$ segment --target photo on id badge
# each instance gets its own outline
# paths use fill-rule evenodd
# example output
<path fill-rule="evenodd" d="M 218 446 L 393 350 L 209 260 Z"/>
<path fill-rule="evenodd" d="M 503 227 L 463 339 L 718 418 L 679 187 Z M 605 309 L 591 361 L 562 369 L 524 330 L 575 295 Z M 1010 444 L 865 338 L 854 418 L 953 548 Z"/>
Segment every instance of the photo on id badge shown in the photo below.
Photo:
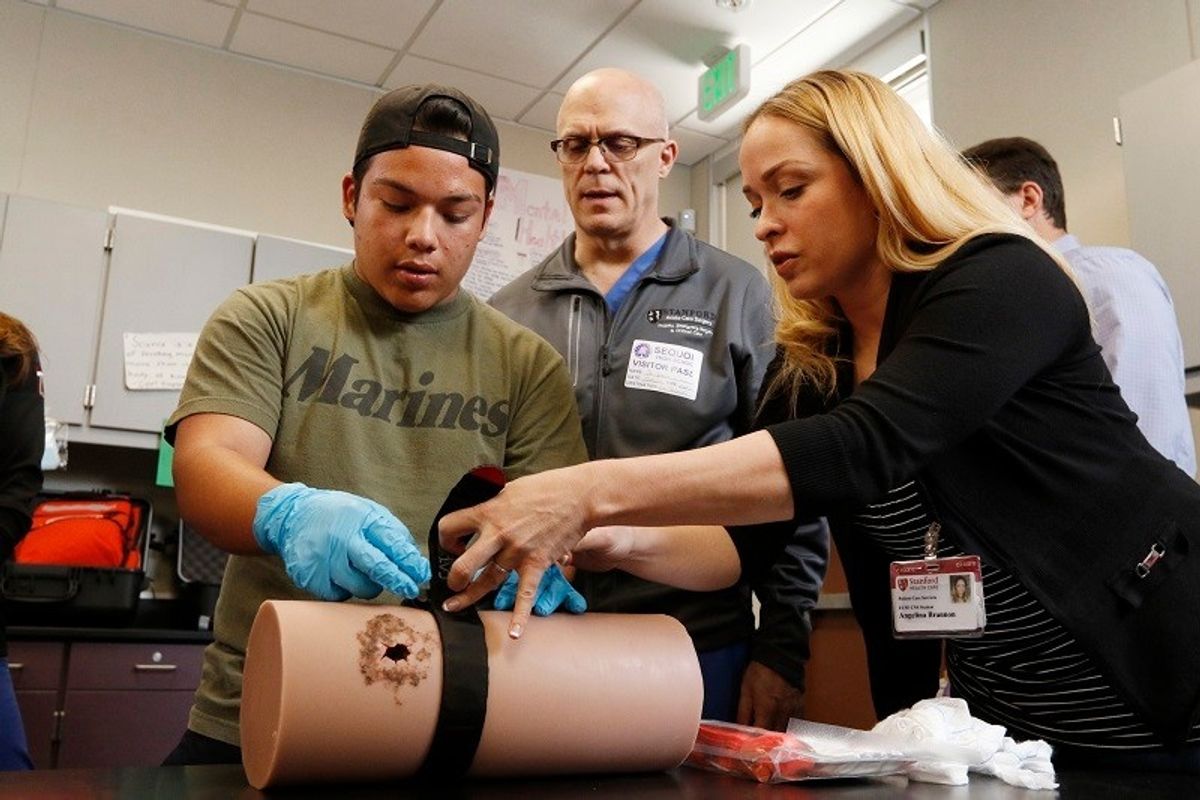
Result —
<path fill-rule="evenodd" d="M 981 636 L 986 620 L 981 575 L 980 559 L 976 556 L 895 562 L 891 566 L 891 591 L 894 633 L 898 637 Z"/>
<path fill-rule="evenodd" d="M 694 401 L 697 397 L 704 356 L 704 351 L 686 346 L 649 340 L 635 339 L 632 344 L 624 383 L 625 387 L 663 393 Z"/>

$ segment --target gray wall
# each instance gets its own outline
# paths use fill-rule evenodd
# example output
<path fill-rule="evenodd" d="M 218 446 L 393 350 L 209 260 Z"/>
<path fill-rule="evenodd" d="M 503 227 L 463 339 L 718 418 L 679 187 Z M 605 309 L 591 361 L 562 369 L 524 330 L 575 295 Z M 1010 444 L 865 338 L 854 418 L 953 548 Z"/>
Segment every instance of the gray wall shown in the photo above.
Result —
<path fill-rule="evenodd" d="M 1200 0 L 941 0 L 928 14 L 934 124 L 957 146 L 964 147 L 995 136 L 1025 135 L 1042 142 L 1054 155 L 1063 173 L 1069 229 L 1086 243 L 1129 245 L 1128 212 L 1121 151 L 1114 141 L 1112 119 L 1118 112 L 1119 97 L 1200 57 Z M 1192 428 L 1200 449 L 1200 409 L 1191 407 Z"/>
<path fill-rule="evenodd" d="M 98 208 L 114 205 L 344 247 L 352 246 L 350 231 L 340 214 L 340 181 L 348 166 L 363 116 L 380 91 L 275 66 L 215 50 L 137 32 L 16 0 L 0 1 L 0 191 Z M 548 147 L 549 133 L 500 122 L 503 166 L 558 178 L 558 168 Z M 663 211 L 672 215 L 690 203 L 690 168 L 677 166 L 663 188 Z"/>
<path fill-rule="evenodd" d="M 926 13 L 928 62 L 932 80 L 932 113 L 935 126 L 960 149 L 996 136 L 1025 135 L 1043 142 L 1056 157 L 1064 174 L 1070 229 L 1088 243 L 1128 245 L 1129 237 L 1121 152 L 1114 142 L 1112 121 L 1122 94 L 1200 57 L 1200 0 L 941 0 Z M 703 221 L 708 213 L 708 183 L 693 180 L 692 199 Z"/>
<path fill-rule="evenodd" d="M 1114 142 L 1112 121 L 1122 94 L 1199 57 L 1200 4 L 1193 0 L 943 0 L 930 10 L 928 50 L 932 79 L 933 120 L 938 128 L 960 149 L 996 136 L 1025 135 L 1040 141 L 1052 152 L 1064 173 L 1069 229 L 1087 243 L 1128 245 L 1129 237 L 1121 152 Z"/>
<path fill-rule="evenodd" d="M 111 204 L 348 247 L 350 233 L 338 213 L 338 187 L 362 116 L 377 93 L 368 89 L 116 27 L 15 0 L 0 2 L 0 190 L 101 208 Z M 1088 242 L 1122 244 L 1129 242 L 1119 149 L 1112 142 L 1111 123 L 1120 94 L 1200 56 L 1200 0 L 942 0 L 928 12 L 934 122 L 956 145 L 965 146 L 987 137 L 1023 133 L 1043 141 L 1058 157 L 1066 178 L 1071 229 Z M 558 174 L 542 132 L 501 123 L 505 166 L 551 176 Z M 667 214 L 689 205 L 699 210 L 700 233 L 706 232 L 707 181 L 693 181 L 690 168 L 678 166 L 664 187 L 663 206 Z"/>

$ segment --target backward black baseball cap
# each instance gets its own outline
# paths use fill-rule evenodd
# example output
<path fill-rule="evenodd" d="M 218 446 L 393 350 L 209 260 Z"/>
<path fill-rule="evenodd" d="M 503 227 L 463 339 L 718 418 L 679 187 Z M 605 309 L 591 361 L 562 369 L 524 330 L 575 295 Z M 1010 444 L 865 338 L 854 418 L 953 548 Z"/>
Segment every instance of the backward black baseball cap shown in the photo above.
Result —
<path fill-rule="evenodd" d="M 489 193 L 496 187 L 499 170 L 499 138 L 495 126 L 486 110 L 466 94 L 451 87 L 427 84 L 404 86 L 382 96 L 369 111 L 361 130 L 354 161 L 355 168 L 363 160 L 381 152 L 415 145 L 443 150 L 464 156 L 471 167 L 484 174 Z M 413 130 L 413 122 L 422 106 L 429 100 L 441 97 L 455 101 L 461 105 L 470 117 L 469 141 L 440 134 Z"/>

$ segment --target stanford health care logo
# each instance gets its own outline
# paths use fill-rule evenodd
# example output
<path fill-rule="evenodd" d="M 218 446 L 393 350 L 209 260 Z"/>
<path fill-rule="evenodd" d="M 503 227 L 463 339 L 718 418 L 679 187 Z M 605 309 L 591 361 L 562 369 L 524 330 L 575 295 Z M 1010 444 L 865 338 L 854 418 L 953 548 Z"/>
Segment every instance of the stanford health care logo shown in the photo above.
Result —
<path fill-rule="evenodd" d="M 897 582 L 900 591 L 906 591 L 909 582 L 907 578 L 899 578 Z"/>

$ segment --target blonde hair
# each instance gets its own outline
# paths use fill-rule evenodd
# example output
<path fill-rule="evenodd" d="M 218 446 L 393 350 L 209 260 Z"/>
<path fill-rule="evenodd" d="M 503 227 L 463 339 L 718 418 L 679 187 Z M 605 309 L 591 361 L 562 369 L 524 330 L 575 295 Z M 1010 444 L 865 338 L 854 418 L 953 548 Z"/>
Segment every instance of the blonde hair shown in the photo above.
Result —
<path fill-rule="evenodd" d="M 895 272 L 927 271 L 936 267 L 972 238 L 985 233 L 1010 233 L 1032 239 L 1066 269 L 1066 263 L 1027 227 L 977 170 L 968 165 L 941 137 L 927 129 L 905 101 L 880 80 L 861 72 L 826 70 L 794 80 L 760 106 L 743 122 L 743 133 L 762 117 L 780 118 L 810 130 L 827 149 L 843 158 L 871 201 L 879 223 L 875 247 L 882 263 Z M 783 350 L 783 366 L 763 397 L 787 388 L 794 404 L 802 387 L 811 385 L 828 396 L 836 390 L 837 368 L 831 352 L 840 312 L 832 298 L 805 300 L 793 298 L 778 275 L 771 275 L 778 316 L 776 340 Z"/>

